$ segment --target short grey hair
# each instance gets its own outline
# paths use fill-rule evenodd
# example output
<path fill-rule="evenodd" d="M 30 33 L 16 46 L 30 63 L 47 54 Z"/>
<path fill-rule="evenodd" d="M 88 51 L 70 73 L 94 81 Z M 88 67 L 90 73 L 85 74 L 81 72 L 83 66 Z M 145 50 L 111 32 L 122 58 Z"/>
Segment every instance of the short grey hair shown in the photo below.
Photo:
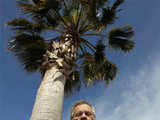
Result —
<path fill-rule="evenodd" d="M 74 115 L 74 111 L 75 107 L 77 107 L 79 105 L 86 104 L 90 106 L 92 110 L 94 117 L 95 120 L 95 110 L 93 106 L 86 101 L 82 100 L 80 100 L 76 102 L 72 107 L 71 111 L 71 115 L 70 119 L 72 120 Z"/>

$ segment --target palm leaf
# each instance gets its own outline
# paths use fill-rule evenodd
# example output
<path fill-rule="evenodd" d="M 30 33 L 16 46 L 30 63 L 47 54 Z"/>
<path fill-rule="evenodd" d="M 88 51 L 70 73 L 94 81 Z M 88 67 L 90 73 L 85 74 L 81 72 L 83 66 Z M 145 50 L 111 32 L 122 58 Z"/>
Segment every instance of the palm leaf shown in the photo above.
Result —
<path fill-rule="evenodd" d="M 111 62 L 106 59 L 103 64 L 99 72 L 101 73 L 106 84 L 107 86 L 109 83 L 109 82 L 114 80 L 117 74 L 117 66 Z"/>
<path fill-rule="evenodd" d="M 32 2 L 35 4 L 31 4 L 33 3 L 29 1 L 31 0 L 18 0 L 17 2 L 17 6 L 19 6 L 21 8 L 22 12 L 26 13 L 31 12 L 35 12 L 39 13 L 38 12 L 42 14 L 47 13 L 50 9 L 59 10 L 61 7 L 60 2 L 57 0 L 39 0 L 35 1 L 35 0 Z"/>
<path fill-rule="evenodd" d="M 39 7 L 35 5 L 34 5 L 28 0 L 18 0 L 17 3 L 18 8 L 19 7 L 21 12 L 25 14 L 38 11 L 39 9 Z"/>
<path fill-rule="evenodd" d="M 53 26 L 54 27 L 55 27 L 59 20 L 57 16 L 54 15 L 56 14 L 51 15 L 49 14 L 49 10 L 51 9 L 56 11 L 60 11 L 59 10 L 61 7 L 60 3 L 56 0 L 48 0 L 42 1 L 38 0 L 32 1 L 35 3 L 33 4 L 28 0 L 24 0 L 24 1 L 19 0 L 18 2 L 17 0 L 17 7 L 18 5 L 22 13 L 27 14 L 29 14 L 33 20 L 36 20 L 36 22 L 40 22 L 39 23 L 43 21 L 46 21 L 47 20 L 49 24 Z"/>
<path fill-rule="evenodd" d="M 111 47 L 115 49 L 120 49 L 125 52 L 127 52 L 133 49 L 135 44 L 133 40 L 132 42 L 132 38 L 134 34 L 134 30 L 133 32 L 132 27 L 128 26 L 126 26 L 119 28 L 115 28 L 109 31 L 109 42 L 108 42 Z"/>
<path fill-rule="evenodd" d="M 121 11 L 116 9 L 125 1 L 123 0 L 116 0 L 112 6 L 112 7 L 103 8 L 102 11 L 102 16 L 100 22 L 101 20 L 101 24 L 100 29 L 102 29 L 103 30 L 107 25 L 112 24 L 113 24 L 118 17 L 116 15 L 117 11 Z"/>
<path fill-rule="evenodd" d="M 32 22 L 31 22 L 24 18 L 14 18 L 16 19 L 11 20 L 13 21 L 7 22 L 7 25 L 11 26 L 11 29 L 14 30 L 21 32 L 31 32 L 29 33 L 35 32 L 39 32 L 39 33 L 46 30 L 52 30 L 53 29 L 52 26 L 49 26 L 42 22 L 40 23 L 34 22 L 36 23 Z"/>
<path fill-rule="evenodd" d="M 117 68 L 116 65 L 107 60 L 105 56 L 103 60 L 101 63 L 97 63 L 94 57 L 90 54 L 88 54 L 88 56 L 87 54 L 85 58 L 84 56 L 84 60 L 81 65 L 82 70 L 84 78 L 84 83 L 86 87 L 88 87 L 93 84 L 94 85 L 99 81 L 103 80 L 107 83 L 105 84 L 108 85 L 106 84 L 110 82 L 108 81 L 113 81 L 116 76 L 117 72 Z"/>
<path fill-rule="evenodd" d="M 8 46 L 10 50 L 14 52 L 15 55 L 20 61 L 24 67 L 24 69 L 25 69 L 29 72 L 34 72 L 38 70 L 39 69 L 40 69 L 43 57 L 43 55 L 45 52 L 47 48 L 47 43 L 44 42 L 43 38 L 37 35 L 31 35 L 23 33 L 19 33 L 17 34 L 13 37 L 12 38 L 13 40 L 9 42 L 9 44 Z"/>
<path fill-rule="evenodd" d="M 101 21 L 104 26 L 107 26 L 109 24 L 113 24 L 115 20 L 116 18 L 117 20 L 116 13 L 116 12 L 112 10 L 110 9 L 112 8 L 107 7 L 109 8 L 103 8 L 102 16 Z"/>
<path fill-rule="evenodd" d="M 104 62 L 105 54 L 105 46 L 102 41 L 103 40 L 99 40 L 97 44 L 96 45 L 96 50 L 94 54 L 95 60 L 96 63 L 99 64 L 103 63 Z"/>
<path fill-rule="evenodd" d="M 80 91 L 81 85 L 80 76 L 80 72 L 76 70 L 73 70 L 70 74 L 68 79 L 65 81 L 67 81 L 65 85 L 64 92 L 65 90 L 65 97 L 67 97 L 75 93 Z"/>
<path fill-rule="evenodd" d="M 111 9 L 113 10 L 117 10 L 117 8 L 125 1 L 123 0 L 116 0 Z"/>

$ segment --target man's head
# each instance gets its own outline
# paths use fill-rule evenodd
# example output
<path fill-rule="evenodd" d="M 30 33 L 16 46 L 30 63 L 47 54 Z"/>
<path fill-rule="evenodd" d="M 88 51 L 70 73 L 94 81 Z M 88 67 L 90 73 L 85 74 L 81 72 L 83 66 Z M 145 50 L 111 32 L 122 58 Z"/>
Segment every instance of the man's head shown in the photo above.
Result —
<path fill-rule="evenodd" d="M 72 108 L 71 113 L 71 120 L 95 120 L 95 112 L 93 108 L 88 102 L 82 100 L 77 102 L 76 102 Z"/>

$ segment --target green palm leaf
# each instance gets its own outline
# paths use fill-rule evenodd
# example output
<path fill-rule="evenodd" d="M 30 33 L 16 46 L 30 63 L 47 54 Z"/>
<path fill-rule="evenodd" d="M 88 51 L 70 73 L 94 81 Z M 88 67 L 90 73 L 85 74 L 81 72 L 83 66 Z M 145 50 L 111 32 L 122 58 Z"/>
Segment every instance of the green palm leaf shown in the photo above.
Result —
<path fill-rule="evenodd" d="M 133 32 L 132 27 L 128 26 L 123 26 L 125 27 L 117 28 L 113 28 L 113 29 L 109 31 L 109 42 L 108 42 L 111 47 L 115 49 L 120 49 L 125 52 L 127 52 L 133 49 L 135 45 L 134 41 L 132 41 L 132 38 L 134 34 L 134 30 Z"/>
<path fill-rule="evenodd" d="M 104 80 L 106 82 L 106 86 L 109 82 L 109 81 L 113 81 L 116 76 L 117 72 L 117 68 L 116 65 L 110 62 L 106 59 L 106 56 L 101 63 L 97 63 L 94 57 L 90 54 L 86 54 L 86 55 L 82 64 L 81 65 L 81 66 L 83 73 L 85 86 L 88 87 L 93 84 L 94 85 L 99 81 Z"/>
<path fill-rule="evenodd" d="M 80 91 L 81 85 L 80 75 L 80 71 L 74 70 L 70 73 L 68 80 L 67 78 L 67 80 L 66 84 L 64 90 L 65 88 L 65 97 L 67 97 L 75 93 Z"/>
<path fill-rule="evenodd" d="M 123 0 L 116 0 L 111 9 L 113 10 L 117 10 L 117 8 L 125 1 Z"/>
<path fill-rule="evenodd" d="M 33 4 L 32 3 L 30 0 L 18 0 L 17 3 L 18 8 L 19 7 L 21 12 L 25 14 L 31 13 L 34 12 L 32 13 L 36 12 L 35 13 L 39 10 L 39 7 Z"/>
<path fill-rule="evenodd" d="M 59 10 L 61 6 L 60 7 L 60 2 L 57 0 L 33 0 L 33 2 L 32 2 L 29 0 L 18 0 L 17 3 L 17 7 L 18 5 L 21 9 L 23 13 L 28 13 L 33 12 L 37 13 L 35 12 L 43 14 L 47 13 L 50 9 Z"/>
<path fill-rule="evenodd" d="M 6 24 L 12 26 L 11 29 L 14 30 L 21 32 L 31 32 L 29 33 L 38 32 L 36 33 L 40 32 L 39 33 L 46 30 L 52 30 L 53 29 L 52 26 L 49 26 L 42 22 L 40 23 L 35 22 L 31 22 L 24 18 L 16 18 L 11 21 Z"/>
<path fill-rule="evenodd" d="M 112 24 L 116 21 L 114 20 L 117 19 L 116 14 L 116 12 L 112 10 L 110 9 L 112 8 L 107 7 L 109 8 L 103 8 L 102 16 L 101 21 L 104 26 L 107 26 L 108 24 Z"/>
<path fill-rule="evenodd" d="M 106 59 L 103 64 L 100 70 L 101 74 L 102 73 L 104 81 L 105 81 L 106 85 L 108 85 L 111 80 L 112 82 L 115 78 L 117 74 L 117 70 L 118 70 L 116 65 L 115 64 L 111 62 Z"/>
<path fill-rule="evenodd" d="M 94 54 L 95 60 L 96 63 L 99 64 L 103 63 L 105 58 L 105 46 L 102 41 L 101 39 L 100 42 L 99 40 L 96 46 L 96 50 Z"/>
<path fill-rule="evenodd" d="M 34 72 L 38 70 L 38 68 L 39 70 L 43 61 L 41 60 L 43 60 L 43 56 L 47 48 L 47 43 L 44 42 L 43 38 L 38 35 L 31 35 L 24 33 L 19 33 L 17 34 L 16 35 L 12 37 L 12 41 L 10 41 L 8 47 L 9 45 L 9 50 L 10 50 L 14 52 L 16 57 L 18 58 L 24 67 L 24 69 L 25 69 L 29 72 Z"/>

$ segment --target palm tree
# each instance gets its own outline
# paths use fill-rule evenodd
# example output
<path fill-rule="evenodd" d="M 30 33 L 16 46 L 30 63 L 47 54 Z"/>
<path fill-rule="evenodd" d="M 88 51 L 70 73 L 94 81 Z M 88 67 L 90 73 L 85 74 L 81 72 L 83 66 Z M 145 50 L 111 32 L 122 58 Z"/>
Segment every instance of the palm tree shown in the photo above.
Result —
<path fill-rule="evenodd" d="M 42 75 L 42 80 L 39 88 L 37 94 L 31 117 L 31 120 L 62 120 L 62 109 L 64 97 L 69 96 L 78 91 L 79 91 L 82 85 L 88 87 L 95 84 L 100 81 L 105 81 L 106 85 L 113 81 L 117 73 L 117 69 L 116 65 L 108 60 L 105 53 L 105 48 L 113 48 L 113 50 L 121 50 L 125 52 L 129 52 L 133 49 L 135 44 L 132 39 L 134 34 L 134 32 L 130 26 L 126 25 L 119 28 L 114 28 L 108 31 L 106 28 L 117 20 L 117 13 L 122 9 L 118 9 L 119 5 L 125 1 L 123 0 L 115 0 L 114 3 L 109 5 L 109 0 L 18 0 L 17 5 L 25 16 L 13 19 L 12 21 L 6 22 L 12 30 L 16 31 L 8 43 L 8 47 L 21 62 L 27 72 L 40 72 Z M 94 36 L 98 39 L 88 39 L 88 36 Z M 79 78 L 83 75 L 83 80 Z"/>

